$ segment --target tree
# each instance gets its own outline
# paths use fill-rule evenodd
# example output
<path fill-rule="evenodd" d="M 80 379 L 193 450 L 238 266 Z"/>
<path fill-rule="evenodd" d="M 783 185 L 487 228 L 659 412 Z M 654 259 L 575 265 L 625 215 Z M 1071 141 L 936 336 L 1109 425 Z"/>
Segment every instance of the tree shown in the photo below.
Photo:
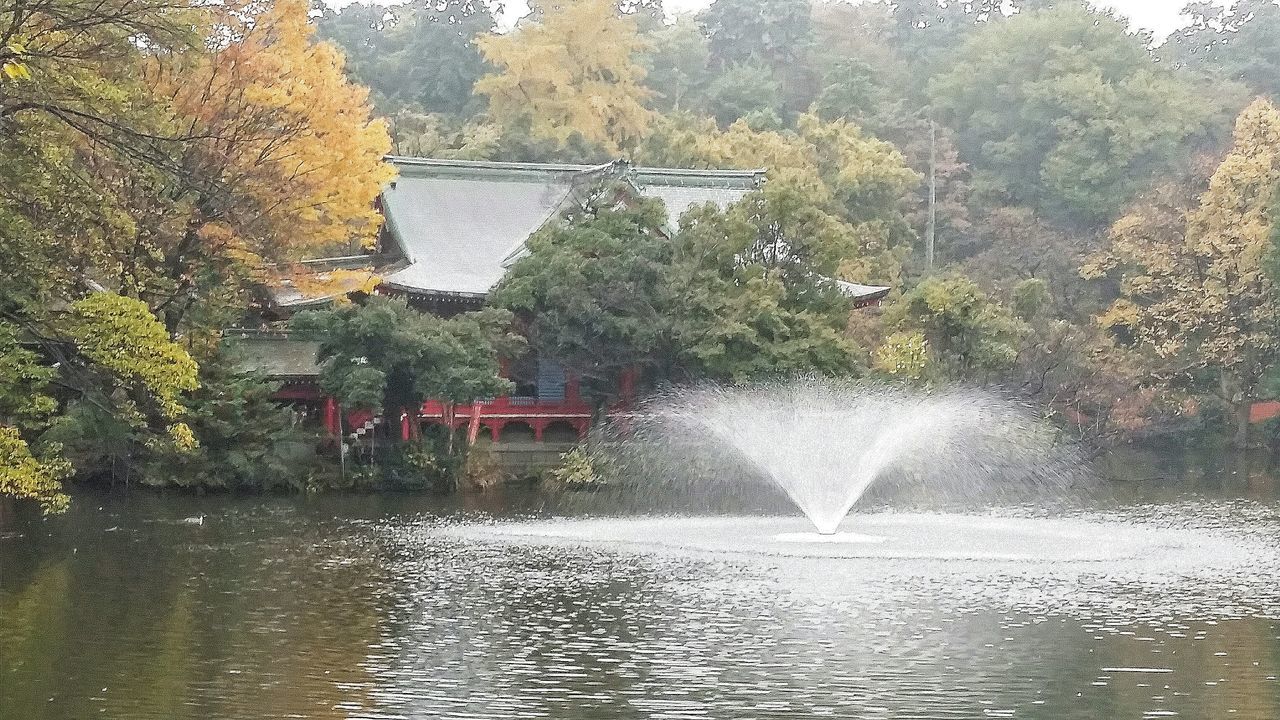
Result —
<path fill-rule="evenodd" d="M 708 42 L 691 16 L 679 15 L 671 25 L 664 25 L 647 34 L 648 48 L 642 53 L 642 61 L 645 68 L 645 83 L 653 92 L 650 102 L 654 109 L 665 112 L 702 111 L 706 103 L 705 95 L 711 76 L 708 66 L 710 59 Z"/>
<path fill-rule="evenodd" d="M 68 500 L 59 482 L 70 472 L 70 466 L 55 456 L 42 459 L 33 456 L 27 440 L 47 427 L 48 420 L 57 407 L 56 400 L 46 392 L 55 377 L 54 371 L 40 363 L 38 355 L 20 343 L 18 332 L 10 325 L 0 322 L 0 495 L 38 501 L 46 512 L 57 512 L 66 507 Z"/>
<path fill-rule="evenodd" d="M 1015 366 L 1022 337 L 1030 330 L 1010 310 L 987 296 L 973 281 L 963 276 L 953 275 L 928 277 L 905 294 L 884 312 L 884 325 L 899 333 L 908 333 L 891 337 L 891 345 L 878 351 L 879 364 L 886 366 L 906 365 L 905 361 L 893 359 L 902 357 L 905 352 L 918 353 L 920 344 L 926 346 L 930 370 L 936 376 L 951 380 L 987 380 L 991 374 L 1007 372 Z M 918 375 L 930 371 L 912 370 Z"/>
<path fill-rule="evenodd" d="M 902 157 L 891 144 L 865 136 L 857 126 L 841 121 L 826 123 L 807 113 L 798 117 L 795 130 L 757 131 L 741 120 L 722 132 L 711 122 L 677 118 L 660 123 L 637 155 L 639 161 L 658 165 L 701 168 L 768 168 L 770 184 L 784 185 L 808 196 L 806 200 L 853 226 L 862 249 L 854 265 L 843 269 L 850 278 L 877 278 L 887 281 L 896 280 L 911 234 L 901 211 L 901 200 L 918 183 L 919 177 L 903 164 Z"/>
<path fill-rule="evenodd" d="M 191 28 L 199 19 L 197 4 L 179 0 L 110 0 L 88 4 L 70 0 L 48 0 L 37 3 L 8 3 L 0 8 L 0 97 L 0 130 L 10 134 L 10 124 L 30 116 L 50 118 L 124 151 L 132 151 L 131 142 L 151 136 L 128 121 L 137 115 L 130 101 L 139 79 L 136 71 L 139 47 L 144 46 L 158 53 L 190 47 L 200 41 Z"/>
<path fill-rule="evenodd" d="M 504 148 L 502 129 L 487 123 L 472 121 L 460 123 L 447 116 L 436 114 L 426 114 L 404 109 L 388 120 L 393 154 L 405 156 L 471 160 L 487 160 L 494 159 L 505 150 L 510 150 L 510 144 Z"/>
<path fill-rule="evenodd" d="M 1090 305 L 1096 303 L 1089 285 L 1079 277 L 1079 268 L 1085 256 L 1098 246 L 1097 240 L 1092 236 L 1068 232 L 1045 221 L 1029 208 L 995 207 L 975 218 L 970 231 L 965 237 L 966 244 L 956 250 L 952 257 L 964 258 L 962 265 L 966 274 L 989 289 L 1013 289 L 1021 282 L 1032 279 L 1045 283 L 1051 294 L 1064 304 L 1063 310 L 1078 310 L 1086 314 Z"/>
<path fill-rule="evenodd" d="M 1266 95 L 1274 102 L 1280 101 L 1280 6 L 1271 0 L 1240 0 L 1226 7 L 1210 2 L 1192 2 L 1181 13 L 1190 17 L 1190 23 L 1170 36 L 1159 50 L 1162 57 L 1180 66 L 1207 74 L 1216 81 L 1241 82 L 1253 93 Z"/>
<path fill-rule="evenodd" d="M 873 118 L 888 101 L 891 96 L 888 88 L 884 86 L 876 69 L 860 58 L 841 58 L 832 62 L 822 75 L 820 91 L 814 102 L 812 112 L 826 121 L 847 120 L 866 126 L 868 119 Z"/>
<path fill-rule="evenodd" d="M 668 318 L 662 291 L 664 275 L 670 267 L 673 249 L 666 233 L 666 216 L 659 202 L 646 200 L 629 209 L 587 205 L 572 222 L 550 224 L 527 240 L 528 253 L 515 263 L 491 295 L 490 303 L 515 313 L 537 356 L 555 359 L 582 381 L 582 390 L 602 406 L 614 395 L 621 373 L 632 368 L 649 373 L 662 366 L 668 351 Z"/>
<path fill-rule="evenodd" d="M 67 69 L 79 88 L 92 88 L 120 107 L 107 121 L 85 120 L 70 90 L 60 102 L 18 102 L 7 107 L 20 139 L 0 153 L 0 174 L 23 181 L 0 192 L 0 225 L 18 237 L 27 231 L 59 248 L 57 261 L 34 274 L 62 284 L 55 292 L 72 292 L 86 280 L 147 303 L 171 333 L 221 325 L 243 309 L 243 288 L 260 275 L 264 259 L 278 260 L 319 248 L 347 247 L 372 242 L 381 219 L 371 204 L 391 172 L 381 159 L 389 147 L 384 126 L 369 119 L 364 90 L 345 83 L 340 54 L 329 44 L 313 44 L 304 1 L 282 0 L 261 12 L 256 4 L 207 5 L 178 15 L 208 41 L 173 48 L 157 43 L 144 54 L 128 39 L 107 58 Z M 82 41 L 100 48 L 133 25 L 114 29 L 108 24 Z M 47 249 L 39 242 L 24 242 L 19 252 L 34 264 Z M 58 68 L 44 69 L 33 59 L 33 84 Z M 86 67 L 99 67 L 98 76 L 85 77 Z"/>
<path fill-rule="evenodd" d="M 753 2 L 746 0 L 717 0 L 697 18 L 710 42 L 711 59 L 714 67 L 723 68 L 738 64 L 757 64 L 776 70 L 803 61 L 812 42 L 811 9 L 808 0 L 766 0 Z"/>
<path fill-rule="evenodd" d="M 0 425 L 0 495 L 25 500 L 33 500 L 40 504 L 46 514 L 63 512 L 69 504 L 69 498 L 63 491 L 61 481 L 71 473 L 71 467 L 65 460 L 57 459 L 50 460 L 35 457 L 17 429 Z"/>
<path fill-rule="evenodd" d="M 959 49 L 975 32 L 1009 19 L 1004 14 L 1005 7 L 1018 10 L 1021 15 L 1031 10 L 1029 2 L 1007 2 L 1003 0 L 969 0 L 942 2 L 938 0 L 897 0 L 882 32 L 884 40 L 906 57 L 920 77 L 927 78 L 944 71 Z"/>
<path fill-rule="evenodd" d="M 148 63 L 147 82 L 150 94 L 166 99 L 167 124 L 190 128 L 191 141 L 156 145 L 159 163 L 104 162 L 95 166 L 96 181 L 120 189 L 119 201 L 131 216 L 133 231 L 111 248 L 112 279 L 124 293 L 145 300 L 173 332 L 180 327 L 191 309 L 233 291 L 264 262 L 322 250 L 340 250 L 372 244 L 381 220 L 372 203 L 393 171 L 381 160 L 390 147 L 384 123 L 369 118 L 366 90 L 345 81 L 340 51 L 326 43 L 313 43 L 304 0 L 279 0 L 260 14 L 246 14 L 253 7 L 221 6 L 209 32 L 220 28 L 235 40 L 197 52 L 180 53 Z M 223 297 L 224 304 L 241 307 L 244 297 Z"/>
<path fill-rule="evenodd" d="M 198 39 L 191 29 L 196 13 L 184 3 L 171 0 L 111 0 L 91 5 L 70 0 L 52 0 L 36 3 L 9 3 L 0 8 L 0 63 L 7 69 L 0 76 L 0 176 L 0 311 L 10 312 L 74 292 L 85 267 L 101 258 L 103 240 L 127 228 L 128 220 L 110 196 L 110 186 L 93 182 L 86 171 L 85 156 L 91 152 L 104 155 L 116 153 L 139 160 L 154 159 L 147 149 L 157 140 L 181 141 L 182 129 L 155 127 L 152 103 L 137 100 L 146 94 L 140 71 L 140 44 L 160 53 L 188 49 Z"/>
<path fill-rule="evenodd" d="M 486 59 L 498 70 L 476 82 L 475 91 L 488 97 L 490 119 L 506 128 L 525 128 L 533 138 L 550 142 L 557 150 L 578 136 L 611 156 L 633 146 L 647 133 L 651 112 L 644 106 L 652 93 L 643 85 L 644 69 L 638 58 L 647 45 L 637 31 L 634 17 L 619 17 L 611 0 L 568 0 L 563 4 L 543 10 L 540 21 L 523 24 L 507 34 L 482 36 L 476 41 Z"/>
<path fill-rule="evenodd" d="M 1233 146 L 1210 179 L 1209 186 L 1194 205 L 1179 188 L 1167 189 L 1143 202 L 1111 227 L 1108 245 L 1081 270 L 1088 277 L 1118 280 L 1119 296 L 1099 318 L 1101 325 L 1163 362 L 1162 374 L 1172 382 L 1198 372 L 1211 374 L 1210 391 L 1230 407 L 1234 425 L 1233 441 L 1241 446 L 1248 442 L 1249 409 L 1265 372 L 1280 354 L 1280 317 L 1277 313 L 1275 285 L 1264 264 L 1275 222 L 1272 206 L 1280 179 L 1280 111 L 1264 100 L 1257 100 L 1242 113 L 1236 123 Z"/>
<path fill-rule="evenodd" d="M 828 122 L 842 120 L 860 127 L 868 135 L 894 144 L 908 167 L 925 179 L 932 178 L 933 202 L 930 201 L 930 182 L 918 183 L 906 209 L 906 218 L 921 238 L 929 235 L 931 208 L 934 243 L 938 257 L 945 261 L 965 257 L 971 234 L 971 167 L 961 160 L 954 130 L 940 123 L 924 88 L 927 78 L 935 72 L 924 54 L 937 49 L 929 45 L 916 46 L 924 37 L 936 32 L 953 32 L 963 38 L 987 21 L 979 4 L 950 3 L 944 8 L 929 0 L 923 3 L 897 3 L 893 8 L 877 3 L 829 3 L 814 8 L 818 39 L 813 62 L 820 78 L 811 113 Z M 917 23 L 904 23 L 904 17 L 916 17 Z M 925 15 L 931 9 L 936 15 Z"/>
<path fill-rule="evenodd" d="M 216 328 L 244 311 L 242 288 L 263 276 L 263 260 L 294 256 L 303 250 L 371 242 L 380 219 L 371 205 L 389 171 L 380 159 L 387 149 L 385 129 L 368 117 L 364 91 L 345 83 L 340 56 L 332 46 L 312 44 L 305 2 L 285 0 L 265 6 L 256 3 L 108 2 L 89 5 L 52 0 L 8 6 L 0 11 L 5 65 L 11 68 L 0 83 L 0 120 L 6 139 L 0 157 L 0 321 L 40 368 L 58 405 L 26 418 L 0 407 L 9 446 L 20 440 L 28 451 L 11 455 L 29 481 L 33 460 L 49 468 L 44 481 L 65 474 L 54 465 L 68 459 L 81 476 L 125 477 L 157 452 L 189 453 L 197 445 L 185 418 L 185 398 L 197 385 L 194 353 L 205 353 Z M 22 389 L 0 388 L 8 403 Z M 26 356 L 5 350 L 9 360 Z"/>
<path fill-rule="evenodd" d="M 355 3 L 345 6 L 340 12 L 328 7 L 316 21 L 318 34 L 342 47 L 347 59 L 347 72 L 353 81 L 370 88 L 376 105 L 384 115 L 390 116 L 402 111 L 430 112 L 461 116 L 478 109 L 473 84 L 490 70 L 474 41 L 478 36 L 494 31 L 495 19 L 487 5 L 469 0 L 451 0 L 442 3 L 418 0 L 407 4 L 389 7 L 381 5 Z"/>
<path fill-rule="evenodd" d="M 1072 7 L 1024 13 L 980 29 L 962 46 L 951 69 L 930 81 L 930 90 L 945 122 L 958 129 L 961 156 L 974 167 L 975 185 L 985 199 L 1035 206 L 1056 220 L 1092 225 L 1108 221 L 1154 174 L 1169 169 L 1196 139 L 1205 135 L 1215 113 L 1195 87 L 1152 62 L 1141 38 L 1127 35 L 1123 24 L 1113 17 Z"/>
<path fill-rule="evenodd" d="M 856 228 L 812 203 L 802 190 L 782 184 L 772 184 L 724 210 L 709 206 L 689 211 L 682 219 L 664 295 L 672 325 L 673 374 L 678 380 L 699 379 L 739 382 L 772 376 L 816 373 L 833 376 L 855 373 L 862 364 L 861 351 L 843 333 L 853 306 L 835 281 L 852 268 L 865 268 L 866 249 Z"/>
<path fill-rule="evenodd" d="M 710 113 L 723 128 L 743 118 L 754 129 L 780 129 L 783 124 L 784 106 L 781 83 L 767 67 L 757 65 L 735 64 L 724 69 L 708 84 L 706 103 Z"/>
<path fill-rule="evenodd" d="M 446 319 L 412 310 L 404 300 L 375 296 L 362 305 L 347 305 L 330 310 L 301 312 L 291 322 L 291 327 L 301 337 L 319 340 L 320 386 L 346 407 L 367 409 L 379 413 L 418 407 L 427 399 L 440 400 L 450 405 L 503 394 L 511 391 L 511 383 L 500 376 L 500 359 L 515 356 L 523 346 L 522 340 L 509 332 L 511 314 L 491 308 Z"/>
<path fill-rule="evenodd" d="M 0 431 L 5 432 L 5 457 L 0 459 L 0 473 L 6 473 L 7 491 L 38 499 L 48 509 L 61 509 L 67 504 L 56 483 L 74 469 L 84 476 L 115 474 L 117 466 L 100 464 L 110 442 L 110 455 L 129 461 L 159 447 L 178 453 L 189 451 L 197 443 L 183 420 L 184 395 L 197 387 L 196 364 L 184 349 L 171 340 L 163 328 L 140 301 L 108 293 L 95 293 L 74 302 L 49 327 L 27 323 L 18 316 L 16 325 L 0 322 Z M 118 468 L 126 477 L 129 467 Z"/>
<path fill-rule="evenodd" d="M 1023 337 L 1014 371 L 1010 374 L 1009 387 L 1027 399 L 1036 401 L 1058 424 L 1096 447 L 1172 429 L 1175 421 L 1193 414 L 1195 405 L 1181 389 L 1162 385 L 1152 378 L 1141 355 L 1120 343 L 1096 323 L 1078 324 L 1054 317 L 1051 298 L 1037 298 L 1030 308 L 1022 291 L 1039 292 L 1045 288 L 1036 279 L 1019 284 L 1015 291 L 1014 309 L 1031 331 Z"/>
<path fill-rule="evenodd" d="M 720 95 L 725 96 L 733 81 L 727 75 L 751 80 L 754 87 L 778 86 L 782 93 L 774 92 L 784 104 L 782 116 L 793 114 L 808 107 L 815 91 L 809 63 L 809 53 L 813 43 L 812 14 L 811 4 L 806 0 L 717 0 L 697 17 L 709 42 L 710 68 L 719 74 Z M 746 99 L 746 94 L 739 94 L 739 104 Z M 720 110 L 717 115 L 722 117 L 727 114 Z M 768 75 L 772 75 L 771 83 L 766 81 Z"/>
<path fill-rule="evenodd" d="M 303 426 L 296 412 L 273 398 L 280 385 L 254 373 L 240 371 L 233 347 L 202 363 L 199 388 L 187 397 L 182 417 L 199 443 L 198 447 L 184 452 L 157 449 L 146 461 L 143 483 L 191 488 L 205 488 L 256 491 L 295 490 L 316 490 L 325 474 L 320 464 L 322 457 L 315 451 L 321 442 L 320 431 Z"/>
<path fill-rule="evenodd" d="M 650 384 L 707 379 L 738 381 L 780 374 L 817 373 L 836 375 L 857 371 L 860 351 L 843 333 L 852 306 L 834 281 L 848 268 L 862 267 L 859 230 L 811 201 L 803 190 L 773 183 L 726 209 L 708 205 L 687 211 L 674 235 L 659 205 L 640 199 L 625 207 L 591 206 L 564 222 L 550 225 L 529 240 L 529 254 L 516 263 L 496 290 L 491 301 L 518 313 L 539 356 L 554 358 L 584 380 L 584 389 L 603 406 L 611 399 L 621 372 L 637 369 Z"/>

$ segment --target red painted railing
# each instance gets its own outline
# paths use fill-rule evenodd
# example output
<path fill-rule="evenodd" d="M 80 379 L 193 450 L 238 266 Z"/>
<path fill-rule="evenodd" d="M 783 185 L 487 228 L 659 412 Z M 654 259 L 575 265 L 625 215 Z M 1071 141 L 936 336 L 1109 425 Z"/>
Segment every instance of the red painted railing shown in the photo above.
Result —
<path fill-rule="evenodd" d="M 532 430 L 535 440 L 542 440 L 544 431 L 556 425 L 573 430 L 581 438 L 589 431 L 594 409 L 581 399 L 578 380 L 570 376 L 566 381 L 564 398 L 555 400 L 516 396 L 509 396 L 450 406 L 440 400 L 427 400 L 417 411 L 416 416 L 409 409 L 387 410 L 384 421 L 391 427 L 399 426 L 399 435 L 406 440 L 416 436 L 421 423 L 441 425 L 454 429 L 467 428 L 468 441 L 474 442 L 481 431 L 488 432 L 491 439 L 498 440 L 509 425 L 520 424 Z M 279 399 L 322 401 L 324 425 L 331 434 L 349 433 L 373 420 L 369 411 L 341 410 L 333 398 L 324 396 L 313 383 L 293 383 L 276 394 Z M 635 390 L 636 372 L 629 371 L 622 374 L 619 384 L 621 400 L 614 409 L 630 406 Z"/>

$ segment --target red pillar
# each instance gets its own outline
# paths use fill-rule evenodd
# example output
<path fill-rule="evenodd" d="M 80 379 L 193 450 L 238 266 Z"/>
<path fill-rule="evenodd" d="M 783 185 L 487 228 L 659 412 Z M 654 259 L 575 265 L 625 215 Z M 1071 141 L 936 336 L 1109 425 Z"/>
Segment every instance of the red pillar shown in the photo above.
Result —
<path fill-rule="evenodd" d="M 409 415 L 408 411 L 402 409 L 401 418 L 401 433 L 402 441 L 410 441 L 411 429 Z"/>
<path fill-rule="evenodd" d="M 472 413 L 468 429 L 467 441 L 469 446 L 475 444 L 480 424 L 480 415 L 481 405 L 478 403 L 472 403 Z"/>
<path fill-rule="evenodd" d="M 335 436 L 339 434 L 339 429 L 337 423 L 337 418 L 338 410 L 336 400 L 332 397 L 325 397 L 324 423 L 325 427 L 330 434 Z"/>
<path fill-rule="evenodd" d="M 628 367 L 622 371 L 620 378 L 620 386 L 619 393 L 620 401 L 624 404 L 629 405 L 635 400 L 635 387 L 638 376 L 638 370 L 634 367 Z"/>

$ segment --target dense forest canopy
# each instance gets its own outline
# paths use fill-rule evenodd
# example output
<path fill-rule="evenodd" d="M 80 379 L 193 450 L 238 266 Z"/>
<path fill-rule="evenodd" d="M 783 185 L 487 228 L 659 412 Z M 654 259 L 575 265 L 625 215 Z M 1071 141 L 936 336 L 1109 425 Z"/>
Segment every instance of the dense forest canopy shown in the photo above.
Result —
<path fill-rule="evenodd" d="M 220 331 L 239 322 L 277 262 L 363 251 L 381 223 L 373 201 L 392 173 L 381 156 L 597 163 L 622 158 L 646 165 L 769 170 L 766 186 L 731 208 L 698 208 L 672 219 L 659 208 L 588 207 L 537 235 L 483 314 L 446 321 L 401 319 L 410 309 L 379 304 L 312 317 L 297 326 L 328 337 L 326 384 L 374 409 L 443 391 L 455 400 L 502 389 L 497 356 L 520 351 L 500 319 L 516 317 L 531 347 L 591 377 L 637 364 L 649 382 L 740 381 L 780 373 L 870 374 L 908 383 L 997 383 L 1035 400 L 1065 428 L 1100 443 L 1170 432 L 1229 433 L 1247 443 L 1249 404 L 1276 394 L 1277 185 L 1280 180 L 1280 6 L 1269 0 L 1189 4 L 1188 24 L 1159 45 L 1116 14 L 1073 2 L 811 2 L 807 0 L 717 0 L 698 14 L 664 17 L 659 3 L 580 0 L 535 3 L 527 17 L 500 31 L 494 7 L 471 0 L 415 0 L 397 5 L 306 6 L 301 0 L 244 0 L 213 5 L 185 0 L 20 0 L 0 10 L 0 493 L 64 504 L 58 481 L 71 474 L 170 483 L 163 469 L 203 464 L 196 483 L 217 487 L 264 486 L 248 467 L 286 466 L 278 414 L 220 346 Z M 366 324 L 381 322 L 404 356 L 354 368 Z M 836 280 L 892 285 L 883 312 L 852 312 Z M 446 363 L 466 368 L 447 389 L 418 382 Z M 398 326 L 420 328 L 420 339 L 394 334 Z"/>

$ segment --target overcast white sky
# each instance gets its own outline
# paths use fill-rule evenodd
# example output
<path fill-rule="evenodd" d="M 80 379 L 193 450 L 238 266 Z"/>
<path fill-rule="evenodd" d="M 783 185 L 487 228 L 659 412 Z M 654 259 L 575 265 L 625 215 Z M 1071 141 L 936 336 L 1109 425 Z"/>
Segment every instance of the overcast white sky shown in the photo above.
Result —
<path fill-rule="evenodd" d="M 1179 11 L 1187 4 L 1187 0 L 1104 0 L 1100 6 L 1113 8 L 1130 19 L 1133 25 L 1145 29 L 1153 30 L 1158 37 L 1162 37 L 1185 24 L 1185 18 L 1180 18 Z M 1226 5 L 1230 4 L 1225 0 L 1219 0 L 1218 4 Z"/>

